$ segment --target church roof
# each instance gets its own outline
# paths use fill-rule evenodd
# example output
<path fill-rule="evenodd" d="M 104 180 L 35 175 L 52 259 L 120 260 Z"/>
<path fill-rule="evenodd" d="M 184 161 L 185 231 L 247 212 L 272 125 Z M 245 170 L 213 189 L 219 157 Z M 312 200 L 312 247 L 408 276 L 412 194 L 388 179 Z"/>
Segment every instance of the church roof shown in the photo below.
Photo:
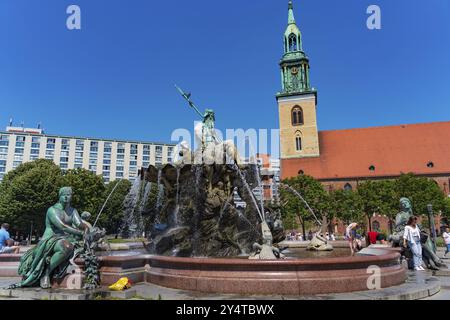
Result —
<path fill-rule="evenodd" d="M 319 131 L 320 158 L 282 159 L 282 178 L 297 176 L 300 170 L 306 174 L 322 180 L 357 178 L 391 177 L 406 173 L 437 175 L 450 173 L 450 121 L 448 122 L 441 122 L 366 128 L 324 131 Z"/>

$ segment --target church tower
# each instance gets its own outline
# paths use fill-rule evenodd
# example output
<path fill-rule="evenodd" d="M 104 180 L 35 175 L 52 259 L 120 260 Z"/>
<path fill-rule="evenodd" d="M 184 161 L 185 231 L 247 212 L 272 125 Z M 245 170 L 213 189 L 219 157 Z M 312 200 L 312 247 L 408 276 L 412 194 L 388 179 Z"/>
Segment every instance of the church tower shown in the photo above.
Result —
<path fill-rule="evenodd" d="M 284 50 L 284 54 L 280 62 L 282 85 L 282 90 L 276 96 L 278 104 L 280 132 L 280 155 L 281 159 L 288 159 L 308 157 L 316 157 L 320 156 L 316 114 L 317 98 L 317 91 L 311 87 L 309 73 L 309 60 L 303 50 L 302 35 L 295 21 L 292 1 L 290 0 L 288 7 L 288 25 L 283 37 Z"/>

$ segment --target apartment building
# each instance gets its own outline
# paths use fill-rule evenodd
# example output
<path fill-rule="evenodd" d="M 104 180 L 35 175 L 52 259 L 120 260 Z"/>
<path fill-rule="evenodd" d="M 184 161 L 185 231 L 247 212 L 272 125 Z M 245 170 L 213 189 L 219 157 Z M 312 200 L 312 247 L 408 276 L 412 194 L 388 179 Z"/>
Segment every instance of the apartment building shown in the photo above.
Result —
<path fill-rule="evenodd" d="M 8 126 L 5 131 L 0 131 L 0 182 L 6 173 L 23 163 L 39 159 L 50 159 L 64 170 L 70 169 L 83 168 L 102 176 L 106 183 L 117 179 L 127 179 L 132 181 L 138 176 L 138 169 L 151 165 L 161 165 L 172 162 L 174 145 L 142 141 L 132 141 L 53 135 L 44 134 L 40 128 L 29 128 Z"/>

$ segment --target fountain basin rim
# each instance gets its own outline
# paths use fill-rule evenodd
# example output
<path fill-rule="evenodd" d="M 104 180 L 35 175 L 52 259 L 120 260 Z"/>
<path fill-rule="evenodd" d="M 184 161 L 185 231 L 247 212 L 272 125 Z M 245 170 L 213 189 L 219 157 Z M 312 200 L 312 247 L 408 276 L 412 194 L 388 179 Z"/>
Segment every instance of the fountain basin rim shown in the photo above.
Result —
<path fill-rule="evenodd" d="M 164 262 L 185 263 L 202 265 L 206 264 L 225 265 L 312 265 L 335 264 L 351 264 L 363 262 L 373 262 L 399 259 L 401 255 L 399 253 L 386 250 L 379 250 L 381 254 L 380 255 L 366 256 L 333 257 L 323 257 L 299 259 L 288 259 L 266 260 L 257 260 L 233 258 L 205 258 L 191 257 L 187 258 L 183 257 L 174 257 L 150 255 L 151 260 Z"/>

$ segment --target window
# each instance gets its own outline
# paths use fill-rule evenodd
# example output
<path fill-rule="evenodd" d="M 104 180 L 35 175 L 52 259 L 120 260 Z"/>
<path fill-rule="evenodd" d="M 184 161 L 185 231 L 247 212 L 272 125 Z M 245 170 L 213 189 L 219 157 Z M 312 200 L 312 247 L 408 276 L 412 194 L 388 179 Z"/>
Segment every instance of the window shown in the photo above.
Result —
<path fill-rule="evenodd" d="M 130 166 L 136 166 L 137 165 L 137 161 L 130 161 Z"/>
<path fill-rule="evenodd" d="M 40 137 L 32 137 L 32 143 L 40 143 Z"/>
<path fill-rule="evenodd" d="M 111 164 L 111 160 L 107 159 L 104 159 L 103 162 L 103 164 Z"/>
<path fill-rule="evenodd" d="M 124 171 L 124 167 L 122 166 L 116 166 L 116 171 Z"/>
<path fill-rule="evenodd" d="M 16 138 L 16 142 L 25 142 L 25 136 L 17 136 Z"/>
<path fill-rule="evenodd" d="M 84 140 L 76 140 L 76 151 L 83 151 L 84 149 Z"/>
<path fill-rule="evenodd" d="M 295 138 L 296 148 L 297 151 L 302 151 L 302 140 L 301 136 L 297 135 Z"/>
<path fill-rule="evenodd" d="M 75 158 L 74 162 L 77 164 L 81 164 L 82 166 L 83 160 L 82 158 Z"/>
<path fill-rule="evenodd" d="M 289 51 L 297 51 L 297 36 L 293 33 L 291 34 L 290 34 L 289 38 L 288 42 L 289 40 Z"/>
<path fill-rule="evenodd" d="M 104 142 L 104 148 L 112 148 L 112 143 L 110 142 Z"/>
<path fill-rule="evenodd" d="M 46 151 L 45 155 L 48 156 L 53 156 L 54 154 L 54 150 L 46 150 Z"/>
<path fill-rule="evenodd" d="M 110 170 L 110 166 L 105 166 L 104 164 L 103 169 L 105 171 L 109 171 Z"/>
<path fill-rule="evenodd" d="M 111 148 L 104 148 L 104 153 L 111 153 Z"/>
<path fill-rule="evenodd" d="M 97 163 L 97 159 L 90 159 L 89 162 L 90 165 L 96 165 Z"/>
<path fill-rule="evenodd" d="M 15 155 L 14 157 L 14 161 L 23 161 L 23 155 Z"/>
<path fill-rule="evenodd" d="M 40 157 L 36 155 L 30 155 L 30 160 L 33 161 L 38 159 Z"/>
<path fill-rule="evenodd" d="M 150 161 L 150 157 L 148 156 L 143 156 L 142 160 L 143 158 L 143 161 Z"/>
<path fill-rule="evenodd" d="M 39 153 L 39 149 L 31 149 L 30 154 L 33 155 L 38 155 Z"/>
<path fill-rule="evenodd" d="M 106 154 L 103 155 L 104 159 L 111 159 L 111 154 L 106 153 Z"/>
<path fill-rule="evenodd" d="M 142 165 L 144 167 L 149 167 L 150 163 L 148 162 L 143 162 Z"/>
<path fill-rule="evenodd" d="M 22 148 L 15 148 L 15 153 L 18 154 L 23 154 L 24 153 L 24 149 Z"/>
<path fill-rule="evenodd" d="M 75 163 L 74 165 L 74 169 L 78 169 L 82 168 L 82 164 L 79 163 Z"/>
<path fill-rule="evenodd" d="M 22 147 L 23 148 L 25 144 L 24 142 L 16 142 L 16 147 Z"/>
<path fill-rule="evenodd" d="M 351 184 L 350 183 L 346 183 L 344 187 L 344 190 L 348 191 L 352 191 L 353 188 Z"/>
<path fill-rule="evenodd" d="M 56 139 L 54 138 L 47 138 L 47 143 L 54 144 L 56 143 Z"/>
<path fill-rule="evenodd" d="M 120 160 L 124 160 L 124 155 L 122 154 L 118 155 L 117 154 L 117 159 Z"/>
<path fill-rule="evenodd" d="M 60 163 L 60 165 L 59 165 L 61 169 L 68 169 L 68 164 L 66 163 Z"/>
<path fill-rule="evenodd" d="M 291 113 L 292 125 L 295 126 L 302 125 L 304 124 L 303 111 L 301 107 L 297 106 L 294 106 Z"/>
<path fill-rule="evenodd" d="M 131 149 L 130 152 L 131 155 L 136 155 L 138 152 L 139 151 L 135 149 Z"/>
<path fill-rule="evenodd" d="M 38 143 L 32 143 L 31 146 L 31 148 L 35 148 L 39 149 L 40 148 L 40 144 Z"/>
<path fill-rule="evenodd" d="M 65 163 L 67 163 L 69 159 L 68 157 L 60 157 L 60 162 Z"/>
<path fill-rule="evenodd" d="M 20 161 L 14 161 L 13 164 L 13 168 L 15 168 L 22 164 L 22 162 Z"/>
<path fill-rule="evenodd" d="M 67 151 L 61 151 L 60 154 L 60 156 L 68 157 L 69 156 L 69 152 Z"/>
<path fill-rule="evenodd" d="M 8 146 L 9 144 L 10 143 L 6 140 L 0 140 L 0 146 Z"/>
<path fill-rule="evenodd" d="M 144 151 L 150 151 L 151 147 L 150 145 L 144 145 L 143 148 Z"/>
<path fill-rule="evenodd" d="M 97 170 L 97 166 L 95 165 L 89 165 L 89 170 L 92 171 L 96 171 Z"/>
<path fill-rule="evenodd" d="M 75 157 L 83 157 L 83 152 L 75 152 Z"/>
<path fill-rule="evenodd" d="M 371 165 L 369 168 L 370 171 L 375 171 L 375 169 L 376 169 L 374 165 Z"/>
<path fill-rule="evenodd" d="M 97 153 L 93 152 L 90 153 L 90 158 L 95 158 L 96 159 L 98 155 Z"/>
<path fill-rule="evenodd" d="M 116 172 L 116 178 L 123 178 L 124 174 L 123 176 L 123 172 Z"/>

